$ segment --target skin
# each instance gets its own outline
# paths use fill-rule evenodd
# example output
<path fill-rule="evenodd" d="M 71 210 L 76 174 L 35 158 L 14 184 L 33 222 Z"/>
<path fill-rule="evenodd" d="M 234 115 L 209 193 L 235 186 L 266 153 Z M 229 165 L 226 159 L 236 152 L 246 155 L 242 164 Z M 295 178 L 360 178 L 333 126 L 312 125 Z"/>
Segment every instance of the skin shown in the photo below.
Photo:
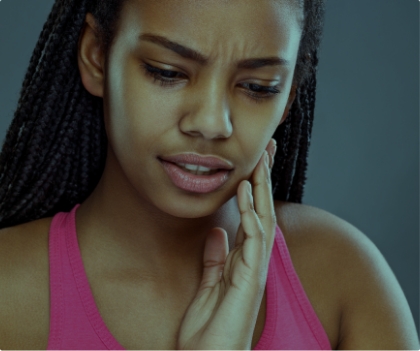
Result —
<path fill-rule="evenodd" d="M 102 301 L 109 317 L 120 311 L 126 318 L 111 325 L 127 345 L 163 345 L 165 349 L 173 349 L 174 324 L 177 329 L 175 349 L 250 349 L 252 333 L 265 284 L 276 224 L 268 167 L 263 165 L 261 154 L 271 146 L 270 138 L 276 127 L 284 121 L 294 97 L 291 80 L 297 52 L 299 32 L 293 10 L 286 1 L 207 0 L 131 1 L 124 10 L 116 42 L 109 57 L 104 57 L 94 33 L 94 19 L 88 14 L 79 42 L 79 66 L 83 84 L 90 93 L 104 98 L 106 127 L 110 143 L 105 171 L 96 189 L 77 211 L 77 233 L 84 264 L 101 292 L 109 287 L 96 277 L 106 272 L 108 281 L 113 277 L 130 284 L 134 293 L 126 293 L 128 284 L 118 284 L 119 290 L 111 289 Z M 306 205 L 293 213 L 301 224 L 297 233 L 308 242 L 293 254 L 309 258 L 293 260 L 321 312 L 326 295 L 312 285 L 314 273 L 322 272 L 325 290 L 337 290 L 331 297 L 339 296 L 340 310 L 332 313 L 340 318 L 340 330 L 332 349 L 418 349 L 418 338 L 408 304 L 391 270 L 375 246 L 357 229 L 335 216 Z M 48 317 L 39 301 L 47 274 L 34 284 L 34 292 L 18 301 L 10 263 L 22 259 L 22 243 L 29 232 L 33 244 L 26 260 L 38 278 L 41 261 L 36 258 L 48 248 L 44 239 L 52 217 L 2 230 L 2 287 L 13 287 L 2 294 L 2 314 L 8 322 L 0 327 L 4 343 L 10 345 L 47 342 Z M 165 176 L 155 156 L 185 151 L 214 154 L 230 160 L 236 168 L 226 186 L 210 195 L 188 194 L 176 189 Z M 192 46 L 212 57 L 211 65 L 204 68 L 147 44 L 135 49 L 135 38 L 140 32 L 152 30 Z M 240 83 L 276 78 L 281 77 L 283 93 L 276 99 L 257 104 L 247 99 Z M 139 61 L 157 61 L 185 74 L 176 88 L 166 89 L 155 84 L 139 68 Z M 235 71 L 232 62 L 246 57 L 269 56 L 277 53 L 294 63 L 288 69 L 278 70 L 265 68 L 257 71 Z M 184 299 L 189 304 L 161 303 L 159 289 L 171 299 L 191 290 Z M 22 337 L 21 324 L 28 320 L 27 309 L 31 312 L 30 338 Z M 26 292 L 27 267 L 18 262 L 21 269 L 20 290 Z M 329 305 L 322 313 L 328 326 L 331 322 Z M 106 306 L 116 295 L 121 303 L 117 306 Z M 24 305 L 35 299 L 36 303 L 25 310 Z M 247 178 L 252 185 L 251 191 L 246 190 Z M 162 332 L 162 323 L 171 334 Z M 179 310 L 183 319 L 178 326 Z M 143 289 L 145 280 L 150 290 Z"/>
<path fill-rule="evenodd" d="M 108 57 L 104 55 L 95 32 L 95 20 L 89 13 L 79 39 L 78 63 L 83 84 L 90 93 L 104 98 L 104 119 L 109 143 L 105 169 L 97 187 L 78 209 L 76 215 L 78 238 L 82 253 L 87 252 L 90 265 L 99 275 L 111 272 L 117 277 L 135 280 L 146 279 L 152 290 L 169 289 L 180 292 L 180 286 L 197 291 L 203 275 L 203 258 L 207 237 L 213 227 L 224 228 L 213 232 L 221 246 L 226 233 L 229 252 L 233 249 L 241 221 L 238 198 L 240 192 L 245 196 L 245 180 L 249 180 L 254 187 L 253 175 L 265 150 L 272 146 L 271 138 L 277 126 L 283 122 L 294 99 L 296 86 L 291 86 L 301 33 L 298 23 L 299 12 L 286 1 L 257 1 L 251 0 L 213 1 L 150 1 L 128 0 L 123 8 L 116 37 Z M 157 157 L 185 152 L 195 152 L 201 155 L 214 155 L 230 161 L 234 167 L 227 183 L 215 192 L 204 194 L 190 193 L 177 188 L 168 177 Z M 138 36 L 145 32 L 152 32 L 188 46 L 210 57 L 209 66 L 202 66 L 156 44 L 138 40 Z M 279 56 L 291 61 L 290 66 L 275 66 L 249 70 L 237 70 L 234 63 L 242 58 Z M 163 69 L 180 72 L 176 85 L 164 87 L 143 71 L 142 62 Z M 281 93 L 256 104 L 249 95 L 253 93 L 245 83 L 272 86 L 279 84 Z"/>

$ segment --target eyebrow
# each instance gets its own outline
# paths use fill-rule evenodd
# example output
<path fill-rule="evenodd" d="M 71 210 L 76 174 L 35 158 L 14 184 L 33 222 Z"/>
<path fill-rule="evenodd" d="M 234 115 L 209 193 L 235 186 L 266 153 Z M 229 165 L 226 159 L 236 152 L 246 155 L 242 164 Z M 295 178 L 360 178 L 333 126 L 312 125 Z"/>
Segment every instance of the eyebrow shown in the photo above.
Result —
<path fill-rule="evenodd" d="M 166 37 L 150 33 L 144 33 L 139 36 L 139 40 L 144 40 L 153 43 L 157 44 L 170 50 L 187 59 L 197 62 L 202 65 L 208 65 L 209 61 L 209 58 L 197 51 L 193 49 L 176 42 L 170 40 Z M 256 69 L 261 67 L 270 66 L 290 66 L 290 61 L 283 58 L 278 57 L 274 57 L 254 58 L 244 59 L 237 62 L 237 69 Z"/>

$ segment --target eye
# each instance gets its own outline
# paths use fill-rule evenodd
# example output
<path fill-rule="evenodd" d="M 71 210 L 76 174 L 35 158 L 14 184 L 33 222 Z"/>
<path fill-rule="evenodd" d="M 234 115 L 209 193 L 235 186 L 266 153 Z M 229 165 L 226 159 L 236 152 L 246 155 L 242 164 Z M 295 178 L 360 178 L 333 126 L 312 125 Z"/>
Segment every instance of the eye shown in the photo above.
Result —
<path fill-rule="evenodd" d="M 159 69 L 159 68 L 152 66 L 148 64 L 141 64 L 142 67 L 147 75 L 151 76 L 154 79 L 153 82 L 160 81 L 160 86 L 171 86 L 176 84 L 177 79 L 174 78 L 179 74 L 183 76 L 183 73 L 175 71 Z M 251 92 L 246 94 L 254 101 L 258 103 L 266 99 L 273 98 L 277 94 L 282 93 L 278 89 L 280 85 L 272 86 L 263 86 L 251 83 L 245 83 L 241 85 L 248 87 L 247 91 Z"/>
<path fill-rule="evenodd" d="M 172 79 L 178 75 L 176 74 L 182 74 L 182 73 L 174 71 L 160 69 L 156 67 L 147 64 L 143 64 L 141 65 L 144 69 L 146 74 L 154 78 L 154 82 L 158 81 L 159 79 L 160 83 L 161 86 L 174 85 L 176 81 L 176 79 Z"/>
<path fill-rule="evenodd" d="M 280 93 L 282 92 L 278 89 L 280 85 L 272 86 L 263 86 L 251 83 L 246 83 L 242 84 L 249 87 L 251 89 L 247 89 L 253 93 L 248 93 L 254 101 L 258 103 L 265 99 L 273 98 L 275 95 Z M 259 94 L 262 92 L 264 94 Z"/>

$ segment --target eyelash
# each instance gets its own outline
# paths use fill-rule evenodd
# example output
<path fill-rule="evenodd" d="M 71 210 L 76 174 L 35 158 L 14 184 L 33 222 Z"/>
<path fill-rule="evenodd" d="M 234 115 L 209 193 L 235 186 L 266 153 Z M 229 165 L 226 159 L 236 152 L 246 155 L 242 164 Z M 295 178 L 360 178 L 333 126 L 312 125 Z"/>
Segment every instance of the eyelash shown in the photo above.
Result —
<path fill-rule="evenodd" d="M 160 81 L 160 86 L 170 86 L 175 85 L 176 79 L 172 79 L 168 77 L 162 77 L 161 74 L 183 74 L 180 72 L 160 69 L 156 67 L 152 66 L 148 64 L 141 64 L 146 74 L 154 78 L 153 82 Z M 256 90 L 262 91 L 266 94 L 260 95 L 262 94 L 255 94 L 255 92 L 247 95 L 254 101 L 258 103 L 264 101 L 262 100 L 273 98 L 277 94 L 281 93 L 277 86 L 267 87 L 269 86 L 263 86 L 251 83 L 245 83 L 246 86 L 252 87 Z M 253 90 L 247 89 L 251 91 Z"/>

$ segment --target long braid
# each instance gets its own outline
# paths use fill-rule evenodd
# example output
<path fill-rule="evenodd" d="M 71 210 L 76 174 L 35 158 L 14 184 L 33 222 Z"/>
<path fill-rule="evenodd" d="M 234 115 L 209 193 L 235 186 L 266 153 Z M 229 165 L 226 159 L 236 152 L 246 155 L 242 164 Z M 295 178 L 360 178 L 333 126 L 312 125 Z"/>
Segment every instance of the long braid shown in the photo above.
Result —
<path fill-rule="evenodd" d="M 32 185 L 28 179 L 32 174 L 27 171 L 35 169 L 40 160 L 39 152 L 48 136 L 47 133 L 46 122 L 54 112 L 55 108 L 59 107 L 58 101 L 62 100 L 62 94 L 66 91 L 68 76 L 68 72 L 75 72 L 71 69 L 72 61 L 72 40 L 71 36 L 76 37 L 79 33 L 73 29 L 69 30 L 64 29 L 63 35 L 53 34 L 53 38 L 50 42 L 52 46 L 57 46 L 64 41 L 65 45 L 61 50 L 46 50 L 44 64 L 40 71 L 41 75 L 46 70 L 45 76 L 36 77 L 36 88 L 43 92 L 47 91 L 45 101 L 42 92 L 35 102 L 33 109 L 35 117 L 30 120 L 31 124 L 36 124 L 33 131 L 26 128 L 22 134 L 31 132 L 31 138 L 24 147 L 28 150 L 33 150 L 34 152 L 23 153 L 24 158 L 21 162 L 21 166 L 24 170 L 20 174 L 20 179 L 16 180 L 15 192 L 9 200 L 9 206 L 15 204 L 15 199 L 23 193 L 26 193 Z M 74 20 L 71 15 L 67 21 L 62 21 L 63 24 Z M 18 203 L 14 208 L 15 212 L 19 207 Z M 39 117 L 37 113 L 41 109 Z M 81 24 L 74 23 L 80 27 Z"/>
<path fill-rule="evenodd" d="M 28 87 L 22 93 L 21 103 L 15 114 L 15 118 L 9 130 L 8 136 L 10 141 L 20 122 L 21 137 L 12 148 L 5 141 L 2 151 L 2 158 L 5 164 L 9 161 L 10 167 L 1 165 L 2 175 L 0 213 L 1 228 L 51 215 L 59 211 L 67 211 L 73 202 L 80 202 L 87 197 L 99 180 L 89 180 L 89 159 L 95 159 L 94 164 L 103 170 L 105 160 L 100 160 L 105 145 L 102 116 L 92 112 L 88 106 L 92 106 L 95 99 L 83 87 L 77 65 L 77 44 L 86 13 L 85 1 L 74 1 L 70 5 L 58 0 L 55 4 L 51 13 L 59 14 L 60 20 L 49 15 L 49 22 L 43 28 L 53 28 L 52 23 L 58 23 L 48 42 L 42 34 L 32 57 L 44 50 L 44 56 Z M 92 139 L 88 137 L 91 131 L 82 129 L 92 123 L 83 121 L 85 119 L 91 121 L 97 118 L 96 129 L 100 138 Z M 94 141 L 98 155 L 87 154 L 79 155 L 88 150 L 95 151 L 95 146 L 88 147 Z M 96 170 L 93 174 L 100 175 L 102 171 Z M 23 84 L 29 84 L 29 77 Z M 60 44 L 63 45 L 60 50 L 57 49 Z"/>
<path fill-rule="evenodd" d="M 280 130 L 284 128 L 287 129 L 287 140 L 278 139 L 276 132 L 273 137 L 277 140 L 277 144 L 282 144 L 283 146 L 282 152 L 277 152 L 276 156 L 275 165 L 273 168 L 272 173 L 274 176 L 273 182 L 279 183 L 279 185 L 276 184 L 276 191 L 273 195 L 275 199 L 283 200 L 287 199 L 291 182 L 299 144 L 299 138 L 302 120 L 301 101 L 302 89 L 298 87 L 295 101 L 292 106 L 289 114 L 285 122 L 280 126 Z M 277 168 L 281 165 L 281 169 Z"/>
<path fill-rule="evenodd" d="M 305 0 L 304 5 L 304 11 L 305 17 L 301 40 L 295 72 L 294 83 L 298 82 L 298 87 L 295 100 L 285 121 L 278 127 L 273 136 L 277 141 L 278 149 L 271 174 L 273 186 L 273 199 L 298 203 L 302 203 L 302 200 L 306 178 L 307 158 L 309 149 L 314 116 L 315 104 L 316 78 L 318 62 L 318 49 L 321 41 L 325 10 L 325 4 L 323 0 Z"/>
<path fill-rule="evenodd" d="M 35 72 L 42 54 L 42 49 L 51 31 L 57 17 L 57 14 L 61 9 L 57 2 L 55 3 L 50 13 L 41 33 L 37 44 L 30 60 L 29 66 L 25 75 L 20 94 L 20 98 L 18 102 L 18 108 L 20 108 L 26 103 L 28 88 L 35 77 Z M 4 147 L 9 149 L 16 144 L 21 135 L 22 128 L 16 128 L 16 126 L 21 124 L 22 114 L 18 116 L 13 120 L 9 128 L 6 139 L 4 142 Z M 3 164 L 7 154 L 3 152 L 0 156 L 0 164 Z M 4 172 L 0 174 L 0 181 L 2 181 L 4 176 L 9 173 Z"/>
<path fill-rule="evenodd" d="M 306 179 L 307 160 L 310 143 L 314 115 L 316 92 L 316 73 L 318 61 L 316 50 L 313 55 L 313 72 L 309 80 L 307 87 L 307 93 L 305 96 L 305 106 L 303 122 L 302 134 L 300 139 L 299 154 L 297 160 L 295 173 L 289 196 L 288 201 L 292 202 L 301 203 Z"/>
<path fill-rule="evenodd" d="M 90 94 L 82 84 L 77 61 L 78 40 L 87 12 L 93 13 L 98 25 L 98 31 L 105 54 L 109 52 L 115 33 L 116 23 L 125 0 L 56 0 L 35 46 L 21 89 L 19 101 L 0 153 L 0 229 L 54 215 L 58 212 L 68 212 L 77 203 L 82 203 L 93 191 L 101 178 L 105 165 L 108 142 L 104 122 L 103 99 Z M 294 202 L 301 202 L 305 180 L 306 161 L 310 140 L 315 102 L 317 51 L 323 20 L 323 0 L 296 0 L 305 6 L 305 23 L 295 71 L 295 82 L 304 82 L 297 88 L 297 95 L 286 119 L 273 134 L 279 147 L 272 173 L 274 198 Z M 313 53 L 313 60 L 308 64 L 304 58 L 304 53 Z"/>
<path fill-rule="evenodd" d="M 40 65 L 39 61 L 45 45 L 48 35 L 46 31 L 52 28 L 54 24 L 52 14 L 61 13 L 62 9 L 58 6 L 54 6 L 51 14 L 48 19 L 53 23 L 48 24 L 48 20 L 42 33 L 34 51 L 30 63 L 22 88 L 17 111 L 6 135 L 5 143 L 3 148 L 9 150 L 13 147 L 14 156 L 10 157 L 9 153 L 2 153 L 0 156 L 0 164 L 6 161 L 5 168 L 9 172 L 2 172 L 1 178 L 3 183 L 10 184 L 9 188 L 0 188 L 0 198 L 3 198 L 5 191 L 9 190 L 11 185 L 10 182 L 13 175 L 17 173 L 17 167 L 21 164 L 23 155 L 22 151 L 28 141 L 28 137 L 32 130 L 34 119 L 29 117 L 29 115 L 36 116 L 40 106 L 34 100 L 41 101 L 46 91 L 46 84 L 44 74 L 47 70 L 51 75 L 53 72 L 49 71 L 51 62 L 47 56 L 57 48 L 52 46 L 49 50 L 44 53 L 43 60 Z M 58 20 L 57 30 L 60 30 L 64 23 Z"/>

